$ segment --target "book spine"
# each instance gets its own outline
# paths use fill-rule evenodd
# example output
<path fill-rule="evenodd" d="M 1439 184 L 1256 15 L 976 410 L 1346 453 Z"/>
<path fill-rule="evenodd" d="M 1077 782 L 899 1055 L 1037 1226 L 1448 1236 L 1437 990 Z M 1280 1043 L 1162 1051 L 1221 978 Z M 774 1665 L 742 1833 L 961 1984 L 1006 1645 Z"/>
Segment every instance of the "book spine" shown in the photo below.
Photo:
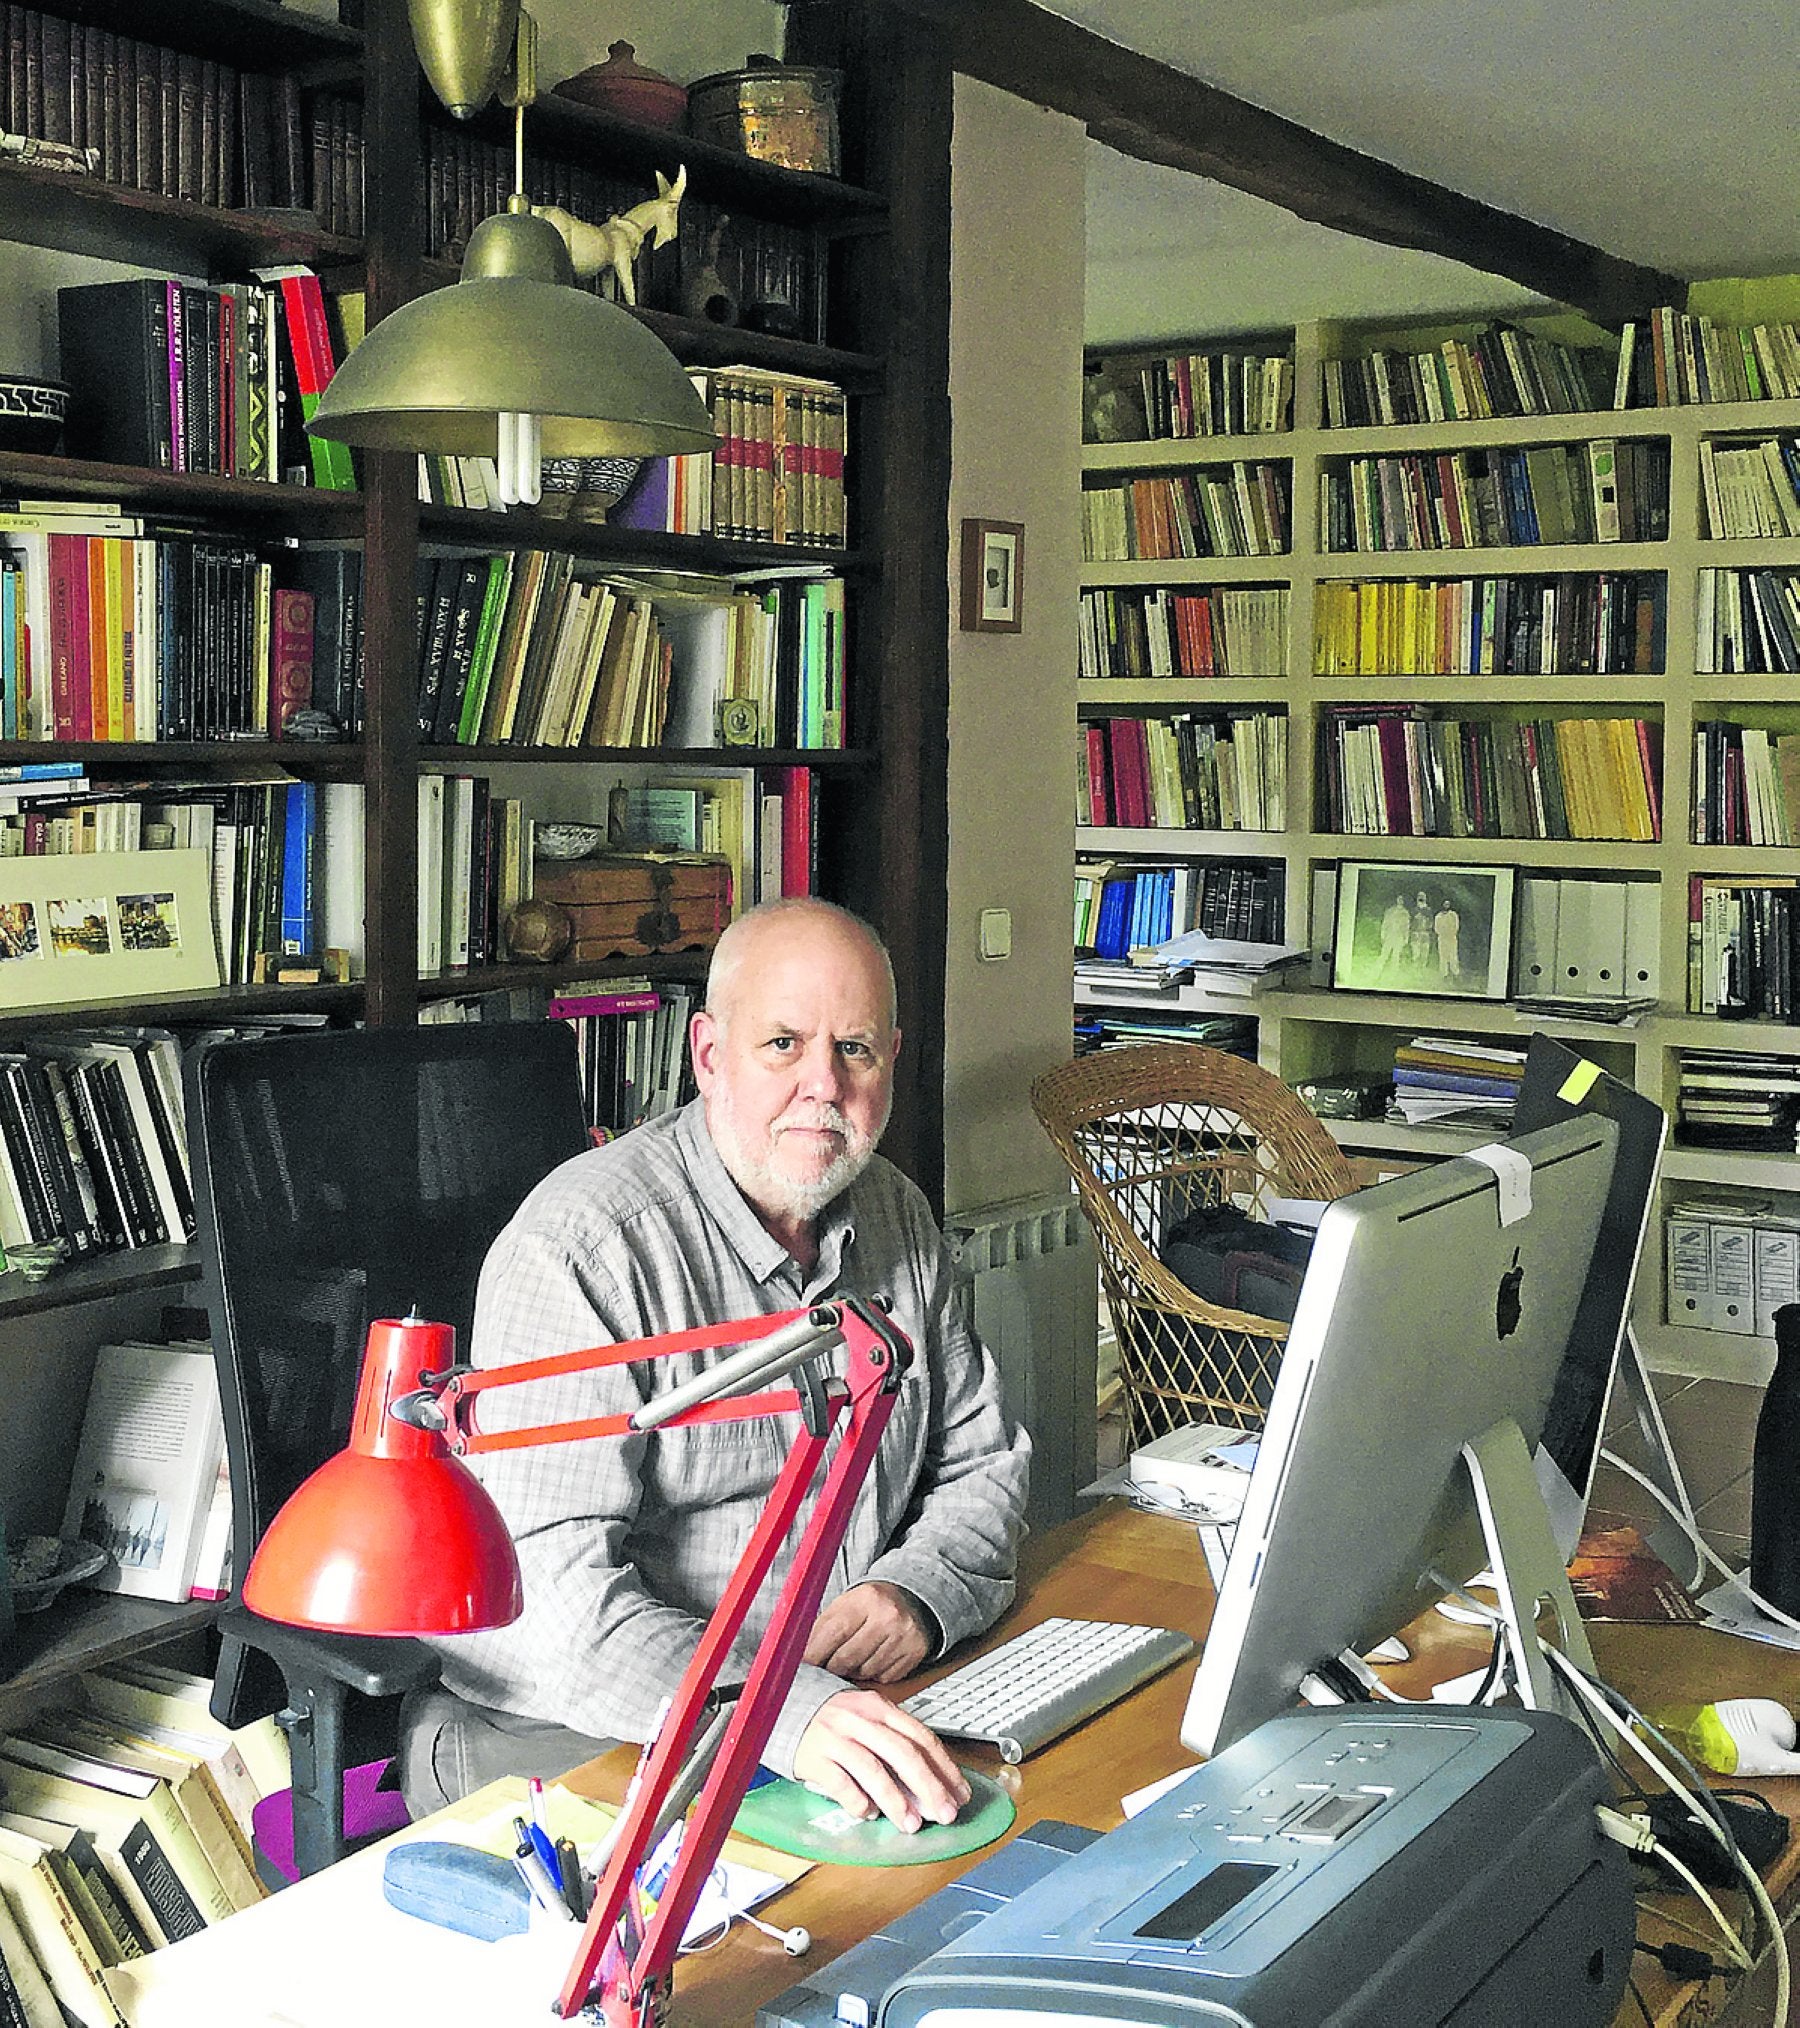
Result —
<path fill-rule="evenodd" d="M 273 638 L 268 718 L 271 737 L 282 738 L 296 713 L 311 706 L 314 664 L 314 595 L 304 590 L 276 589 L 273 594 Z"/>

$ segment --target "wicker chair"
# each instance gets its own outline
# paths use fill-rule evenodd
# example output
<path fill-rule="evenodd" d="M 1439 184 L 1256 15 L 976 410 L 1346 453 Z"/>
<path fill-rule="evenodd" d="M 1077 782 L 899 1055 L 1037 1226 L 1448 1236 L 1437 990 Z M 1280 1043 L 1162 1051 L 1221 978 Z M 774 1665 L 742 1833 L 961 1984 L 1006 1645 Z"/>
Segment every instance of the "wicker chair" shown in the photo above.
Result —
<path fill-rule="evenodd" d="M 1213 1420 L 1258 1429 L 1266 1412 L 1287 1324 L 1219 1306 L 1192 1292 L 1160 1259 L 1164 1237 L 1189 1212 L 1230 1201 L 1257 1216 L 1276 1195 L 1332 1200 L 1356 1188 L 1350 1165 L 1324 1126 L 1277 1077 L 1238 1057 L 1196 1044 L 1170 1043 L 1101 1053 L 1078 1059 L 1039 1078 L 1032 1088 L 1033 1107 L 1072 1173 L 1099 1251 L 1103 1287 L 1118 1340 L 1132 1446 L 1191 1422 Z"/>

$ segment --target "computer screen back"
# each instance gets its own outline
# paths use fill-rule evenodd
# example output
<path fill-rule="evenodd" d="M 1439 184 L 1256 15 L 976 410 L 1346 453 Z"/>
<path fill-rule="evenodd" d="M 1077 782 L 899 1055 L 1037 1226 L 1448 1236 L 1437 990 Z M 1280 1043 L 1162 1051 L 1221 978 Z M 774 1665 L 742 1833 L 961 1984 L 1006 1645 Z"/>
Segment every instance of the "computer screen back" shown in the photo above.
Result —
<path fill-rule="evenodd" d="M 1598 1461 L 1610 1395 L 1646 1233 L 1668 1121 L 1662 1107 L 1563 1044 L 1538 1033 L 1531 1038 L 1514 1119 L 1515 1135 L 1586 1114 L 1601 1114 L 1618 1124 L 1619 1146 L 1592 1268 L 1584 1285 L 1543 1432 L 1537 1467 L 1558 1546 L 1568 1558 L 1578 1542 Z"/>
<path fill-rule="evenodd" d="M 1503 1225 L 1496 1171 L 1464 1156 L 1337 1201 L 1326 1210 L 1277 1380 L 1259 1454 L 1181 1733 L 1186 1746 L 1210 1755 L 1288 1706 L 1308 1672 L 1346 1649 L 1361 1652 L 1407 1623 L 1449 1582 L 1466 1582 L 1487 1558 L 1461 1445 L 1509 1418 L 1531 1445 L 1537 1442 L 1599 1233 L 1618 1135 L 1614 1122 L 1596 1115 L 1560 1123 L 1506 1144 L 1529 1163 L 1529 1212 Z"/>

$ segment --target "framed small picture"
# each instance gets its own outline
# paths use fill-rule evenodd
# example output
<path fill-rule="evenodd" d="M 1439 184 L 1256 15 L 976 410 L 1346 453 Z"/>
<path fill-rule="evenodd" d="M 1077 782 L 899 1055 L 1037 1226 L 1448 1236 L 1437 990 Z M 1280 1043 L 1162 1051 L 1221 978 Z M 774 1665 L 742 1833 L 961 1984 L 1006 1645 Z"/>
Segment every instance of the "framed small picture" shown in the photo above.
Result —
<path fill-rule="evenodd" d="M 217 987 L 219 978 L 211 915 L 211 854 L 194 848 L 119 853 L 25 856 L 0 859 L 0 1009 L 149 997 L 160 993 Z"/>
<path fill-rule="evenodd" d="M 1022 524 L 965 518 L 961 524 L 961 570 L 960 625 L 963 631 L 1019 632 L 1021 628 L 1024 529 Z"/>
<path fill-rule="evenodd" d="M 1499 1000 L 1507 996 L 1515 872 L 1510 867 L 1351 862 L 1339 866 L 1332 984 L 1344 990 Z"/>

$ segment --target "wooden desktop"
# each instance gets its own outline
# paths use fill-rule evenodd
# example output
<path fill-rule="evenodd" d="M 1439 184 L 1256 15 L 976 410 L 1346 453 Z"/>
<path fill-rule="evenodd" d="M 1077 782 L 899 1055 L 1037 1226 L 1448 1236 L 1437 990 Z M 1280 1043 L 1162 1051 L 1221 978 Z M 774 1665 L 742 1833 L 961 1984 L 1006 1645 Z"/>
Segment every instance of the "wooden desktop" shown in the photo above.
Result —
<path fill-rule="evenodd" d="M 1057 1614 L 1167 1624 L 1201 1637 L 1209 1622 L 1214 1596 L 1191 1527 L 1109 1503 L 1027 1544 L 1018 1604 L 989 1642 Z M 1194 1666 L 1191 1662 L 1170 1671 L 1011 1770 L 989 1748 L 965 1747 L 961 1757 L 1004 1782 L 1016 1799 L 1019 1827 L 1048 1817 L 1106 1830 L 1121 1821 L 1120 1798 L 1192 1759 L 1179 1744 L 1179 1727 Z M 1800 1707 L 1800 1656 L 1763 1648 L 1703 1629 L 1595 1624 L 1589 1630 L 1604 1676 L 1638 1704 L 1763 1694 Z M 815 1938 L 808 1965 L 824 1964 L 976 1863 L 970 1859 L 917 1867 L 817 1867 L 764 1912 L 781 1926 L 803 1922 Z M 673 2018 L 679 2028 L 748 2028 L 757 2007 L 795 1982 L 803 1970 L 777 1943 L 739 1923 L 721 1945 L 679 1962 Z M 1695 2028 L 1702 2022 L 1769 2028 L 1773 1986 L 1766 1963 L 1732 1990 L 1675 1982 L 1640 1953 L 1635 1975 L 1646 2009 L 1627 1997 L 1617 2028 Z M 1481 1638 L 1431 1615 L 1410 1632 L 1417 1660 L 1395 1675 L 1396 1687 L 1412 1694 L 1481 1660 Z M 616 1800 L 635 1758 L 621 1750 L 578 1769 L 569 1786 Z M 1785 1922 L 1800 1899 L 1800 1846 L 1791 1844 L 1768 1877 Z M 1791 1818 L 1800 1815 L 1800 1778 L 1751 1783 Z"/>

